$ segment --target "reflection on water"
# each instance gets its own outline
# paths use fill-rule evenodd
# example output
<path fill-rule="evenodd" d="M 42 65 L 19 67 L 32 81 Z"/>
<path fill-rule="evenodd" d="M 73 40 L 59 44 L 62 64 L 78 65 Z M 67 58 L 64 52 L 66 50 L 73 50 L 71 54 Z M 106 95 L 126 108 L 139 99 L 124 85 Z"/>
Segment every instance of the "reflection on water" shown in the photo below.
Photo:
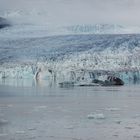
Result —
<path fill-rule="evenodd" d="M 62 86 L 59 84 L 58 84 L 52 80 L 48 80 L 38 79 L 39 80 L 33 79 L 11 79 L 13 78 L 9 79 L 3 78 L 4 79 L 0 79 L 0 85 L 6 86 L 19 87 L 57 87 L 55 86 L 59 87 L 58 86 L 62 88 L 70 88 L 74 87 L 70 84 L 71 85 L 67 84 Z M 125 85 L 139 85 L 140 83 L 139 79 L 138 81 L 134 81 L 130 80 L 129 82 L 125 82 Z"/>
<path fill-rule="evenodd" d="M 139 84 L 132 84 L 130 83 L 123 86 L 106 86 L 108 87 L 100 86 L 89 86 L 91 87 L 85 86 L 84 87 L 78 86 L 64 86 L 62 87 L 53 83 L 50 83 L 46 80 L 39 80 L 37 81 L 33 79 L 4 79 L 0 80 L 0 96 L 8 97 L 15 96 L 48 96 L 52 97 L 61 96 L 72 96 L 78 94 L 78 96 L 84 94 L 94 94 L 96 95 L 106 93 L 104 94 L 111 93 L 120 93 L 128 93 L 132 91 L 132 90 L 136 92 L 137 93 L 140 91 Z"/>
<path fill-rule="evenodd" d="M 10 86 L 17 87 L 51 87 L 55 85 L 52 81 L 42 80 L 28 79 L 7 79 L 3 78 L 5 79 L 0 79 L 0 85 Z"/>
<path fill-rule="evenodd" d="M 110 135 L 116 134 L 116 129 L 118 132 L 128 126 L 128 122 L 132 122 L 134 118 L 131 119 L 132 115 L 138 117 L 140 103 L 139 101 L 140 97 L 140 86 L 138 85 L 111 86 L 105 87 L 98 86 L 88 87 L 82 87 L 78 86 L 72 87 L 67 87 L 61 88 L 52 84 L 44 83 L 47 81 L 36 81 L 28 79 L 19 79 L 21 80 L 12 79 L 10 80 L 6 79 L 0 82 L 0 140 L 20 140 L 39 139 L 43 134 L 44 136 L 41 140 L 48 139 L 48 136 L 58 136 L 58 134 L 67 135 L 69 130 L 69 136 L 71 136 L 73 131 L 75 136 L 79 130 L 79 135 L 84 134 L 82 139 L 86 139 L 83 131 L 89 136 L 94 133 L 87 133 L 91 130 L 97 130 L 100 132 L 96 135 L 99 136 L 103 135 L 101 139 L 106 135 L 113 133 Z M 98 120 L 94 119 L 89 121 L 87 117 L 90 113 L 102 114 L 107 118 Z M 54 140 L 58 140 L 60 138 L 55 137 Z M 135 128 L 138 128 L 138 133 L 139 131 L 138 125 Z M 99 133 L 103 131 L 105 134 Z M 135 129 L 130 130 L 135 132 Z M 138 119 L 138 123 L 139 125 L 139 117 Z M 108 132 L 104 131 L 108 129 Z"/>

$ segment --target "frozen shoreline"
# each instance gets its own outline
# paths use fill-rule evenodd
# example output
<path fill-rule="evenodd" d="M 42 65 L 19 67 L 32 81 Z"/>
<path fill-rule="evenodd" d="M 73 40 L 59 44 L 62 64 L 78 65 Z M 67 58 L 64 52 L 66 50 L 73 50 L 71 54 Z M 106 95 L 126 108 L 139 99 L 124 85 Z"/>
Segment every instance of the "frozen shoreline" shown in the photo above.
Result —
<path fill-rule="evenodd" d="M 51 88 L 23 87 L 1 86 L 0 89 L 0 137 L 4 140 L 28 140 L 32 139 L 37 140 L 91 140 L 100 140 L 104 139 L 106 140 L 110 139 L 115 140 L 132 140 L 139 139 L 140 135 L 139 134 L 140 125 L 139 121 L 140 115 L 139 103 L 140 95 L 139 93 L 140 89 L 138 85 L 137 86 L 131 85 L 132 86 L 114 87 L 91 87 L 63 88 Z"/>

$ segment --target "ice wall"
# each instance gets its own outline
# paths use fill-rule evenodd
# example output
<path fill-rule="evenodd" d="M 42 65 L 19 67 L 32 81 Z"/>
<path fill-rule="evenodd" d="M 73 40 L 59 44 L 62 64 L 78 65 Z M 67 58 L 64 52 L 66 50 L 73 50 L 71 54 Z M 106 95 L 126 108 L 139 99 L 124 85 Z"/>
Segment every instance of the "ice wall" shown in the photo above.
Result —
<path fill-rule="evenodd" d="M 9 30 L 1 30 L 0 47 L 0 78 L 34 78 L 41 69 L 41 72 L 39 74 L 40 79 L 45 79 L 57 82 L 65 81 L 74 80 L 74 75 L 82 75 L 82 70 L 86 71 L 90 71 L 101 70 L 110 71 L 116 74 L 120 77 L 126 82 L 131 81 L 139 81 L 140 61 L 140 35 L 135 34 L 115 35 L 90 35 L 92 34 L 84 35 L 65 35 L 49 36 L 36 34 L 42 32 L 34 31 L 34 27 L 30 26 L 33 31 L 30 35 L 28 34 L 20 34 L 16 32 L 9 32 Z M 90 81 L 90 77 L 88 73 L 85 79 Z M 24 33 L 22 29 L 21 33 Z"/>

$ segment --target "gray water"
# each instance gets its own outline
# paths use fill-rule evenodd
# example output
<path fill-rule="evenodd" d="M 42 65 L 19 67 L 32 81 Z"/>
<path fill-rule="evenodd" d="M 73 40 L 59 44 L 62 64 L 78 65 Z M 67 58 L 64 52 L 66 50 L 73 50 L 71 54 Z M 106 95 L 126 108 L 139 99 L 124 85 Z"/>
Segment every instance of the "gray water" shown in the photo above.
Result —
<path fill-rule="evenodd" d="M 65 74 L 67 79 L 67 68 L 73 68 L 73 63 L 76 70 L 81 69 L 110 70 L 112 67 L 112 70 L 121 69 L 123 73 L 122 76 L 125 82 L 131 80 L 139 79 L 140 61 L 139 63 L 140 40 L 139 42 L 140 35 L 78 35 L 56 36 L 38 36 L 41 31 L 34 31 L 34 37 L 31 31 L 29 35 L 29 28 L 26 35 L 23 28 L 20 33 L 16 27 L 15 32 L 12 27 L 1 31 L 0 38 L 0 140 L 82 140 L 127 140 L 140 139 L 139 129 L 140 131 L 140 85 L 129 84 L 122 86 L 102 87 L 98 86 L 92 87 L 67 87 L 61 88 L 53 83 L 41 80 L 37 82 L 33 79 L 38 67 L 37 62 L 40 62 L 44 66 L 49 67 L 57 73 L 58 70 Z"/>
<path fill-rule="evenodd" d="M 17 83 L 15 82 L 5 81 L 5 83 L 1 83 L 0 88 L 0 140 L 28 140 L 32 139 L 37 140 L 103 140 L 102 139 L 106 140 L 110 139 L 115 140 L 128 140 L 139 139 L 140 135 L 139 133 L 140 127 L 140 89 L 139 85 L 128 85 L 115 87 L 71 87 L 61 88 L 57 86 L 50 87 L 45 86 L 45 87 L 33 84 L 33 81 L 28 81 L 28 86 L 22 81 L 16 81 L 20 85 L 14 84 L 8 84 L 11 83 Z"/>

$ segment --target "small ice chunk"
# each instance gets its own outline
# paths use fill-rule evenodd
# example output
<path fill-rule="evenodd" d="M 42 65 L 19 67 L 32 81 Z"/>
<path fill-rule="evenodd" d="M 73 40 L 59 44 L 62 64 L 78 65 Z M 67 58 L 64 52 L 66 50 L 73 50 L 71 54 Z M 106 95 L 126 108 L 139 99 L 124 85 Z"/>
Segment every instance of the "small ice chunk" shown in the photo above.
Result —
<path fill-rule="evenodd" d="M 127 126 L 124 128 L 129 129 L 134 129 L 134 128 L 130 126 Z"/>
<path fill-rule="evenodd" d="M 36 106 L 34 109 L 34 111 L 37 111 L 47 109 L 47 106 Z"/>
<path fill-rule="evenodd" d="M 112 135 L 115 137 L 116 137 L 120 136 L 117 134 Z"/>
<path fill-rule="evenodd" d="M 139 118 L 140 116 L 140 114 L 137 114 L 132 117 L 134 118 Z"/>
<path fill-rule="evenodd" d="M 0 124 L 7 124 L 8 122 L 8 120 L 2 119 L 0 120 Z"/>
<path fill-rule="evenodd" d="M 120 111 L 120 108 L 106 108 L 107 111 Z"/>
<path fill-rule="evenodd" d="M 87 118 L 88 116 L 88 119 L 95 119 L 95 118 L 94 114 L 88 114 Z"/>
<path fill-rule="evenodd" d="M 140 135 L 134 135 L 134 138 L 139 139 L 140 139 Z"/>
<path fill-rule="evenodd" d="M 16 134 L 25 134 L 25 131 L 16 131 Z"/>
<path fill-rule="evenodd" d="M 0 136 L 1 137 L 7 136 L 9 135 L 5 133 L 1 133 Z"/>
<path fill-rule="evenodd" d="M 90 114 L 86 117 L 89 119 L 105 119 L 105 118 L 104 114 L 100 113 L 99 114 L 93 113 L 95 114 Z"/>
<path fill-rule="evenodd" d="M 8 105 L 6 106 L 10 108 L 14 106 L 12 104 L 8 104 Z"/>
<path fill-rule="evenodd" d="M 37 106 L 38 109 L 46 109 L 48 107 L 46 106 Z"/>
<path fill-rule="evenodd" d="M 118 120 L 115 120 L 115 123 L 119 124 L 123 121 Z"/>
<path fill-rule="evenodd" d="M 65 129 L 74 129 L 74 126 L 72 125 L 68 125 L 70 126 L 66 126 Z"/>
<path fill-rule="evenodd" d="M 36 137 L 37 136 L 33 136 L 29 137 L 29 139 L 35 139 Z"/>
<path fill-rule="evenodd" d="M 29 131 L 36 130 L 36 128 L 32 127 L 34 128 L 28 128 Z"/>

